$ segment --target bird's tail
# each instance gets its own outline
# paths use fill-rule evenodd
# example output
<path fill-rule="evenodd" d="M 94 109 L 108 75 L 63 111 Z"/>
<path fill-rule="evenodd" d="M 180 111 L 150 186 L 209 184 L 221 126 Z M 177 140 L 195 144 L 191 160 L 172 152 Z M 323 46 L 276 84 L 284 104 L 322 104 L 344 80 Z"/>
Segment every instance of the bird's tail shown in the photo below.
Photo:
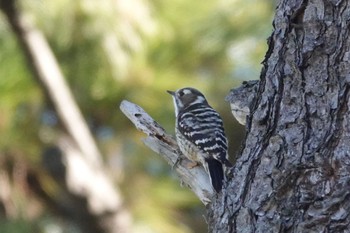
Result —
<path fill-rule="evenodd" d="M 205 160 L 207 167 L 207 171 L 209 175 L 211 182 L 211 183 L 213 187 L 216 191 L 218 193 L 221 191 L 224 178 L 223 166 L 221 162 L 213 158 L 207 158 Z"/>
<path fill-rule="evenodd" d="M 223 163 L 226 167 L 230 167 L 229 168 L 233 166 L 229 160 L 225 158 L 223 162 Z"/>

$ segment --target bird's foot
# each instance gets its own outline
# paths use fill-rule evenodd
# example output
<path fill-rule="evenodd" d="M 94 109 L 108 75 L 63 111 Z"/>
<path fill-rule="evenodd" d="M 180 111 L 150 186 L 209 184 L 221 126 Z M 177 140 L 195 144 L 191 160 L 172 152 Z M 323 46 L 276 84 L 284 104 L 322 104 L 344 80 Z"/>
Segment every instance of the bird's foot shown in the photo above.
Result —
<path fill-rule="evenodd" d="M 192 161 L 188 160 L 188 162 L 187 160 L 185 166 L 189 169 L 191 169 L 199 165 L 197 162 Z"/>

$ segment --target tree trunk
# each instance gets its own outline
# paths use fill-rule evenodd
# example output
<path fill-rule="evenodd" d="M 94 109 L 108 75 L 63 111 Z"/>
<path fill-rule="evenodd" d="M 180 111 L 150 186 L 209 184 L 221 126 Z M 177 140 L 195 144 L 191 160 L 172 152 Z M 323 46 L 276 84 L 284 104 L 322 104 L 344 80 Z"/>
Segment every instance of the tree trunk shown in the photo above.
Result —
<path fill-rule="evenodd" d="M 277 6 L 273 33 L 269 40 L 269 46 L 259 82 L 249 82 L 231 92 L 229 99 L 234 115 L 239 117 L 239 123 L 246 123 L 245 115 L 251 113 L 247 120 L 247 135 L 240 156 L 232 169 L 227 172 L 228 178 L 221 193 L 217 195 L 211 188 L 208 179 L 204 183 L 203 173 L 186 169 L 182 161 L 175 163 L 176 157 L 181 155 L 176 144 L 155 121 L 140 108 L 126 101 L 121 104 L 121 109 L 137 128 L 148 135 L 145 144 L 153 150 L 161 155 L 173 166 L 180 177 L 207 207 L 207 220 L 210 232 L 219 233 L 245 232 L 266 232 L 350 232 L 350 116 L 349 111 L 350 51 L 349 26 L 350 12 L 349 1 L 293 0 L 281 0 Z M 251 98 L 249 94 L 256 96 L 250 105 Z"/>
<path fill-rule="evenodd" d="M 218 198 L 213 199 L 207 210 L 209 231 L 217 233 L 242 232 L 350 232 L 350 119 L 349 108 L 350 52 L 349 26 L 350 12 L 349 1 L 293 0 L 281 0 L 277 7 L 274 22 L 274 30 L 269 40 L 269 49 L 266 55 L 257 96 L 251 108 L 252 115 L 248 118 L 246 139 L 241 155 L 232 171 L 233 178 L 229 180 L 227 187 Z"/>

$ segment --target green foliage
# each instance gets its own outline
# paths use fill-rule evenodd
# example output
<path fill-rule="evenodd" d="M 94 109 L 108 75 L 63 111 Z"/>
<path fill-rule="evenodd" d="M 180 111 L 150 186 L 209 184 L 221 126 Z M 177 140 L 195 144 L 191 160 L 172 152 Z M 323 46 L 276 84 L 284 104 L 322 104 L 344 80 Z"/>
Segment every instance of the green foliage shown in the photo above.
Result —
<path fill-rule="evenodd" d="M 27 221 L 22 219 L 23 220 L 19 219 L 15 220 L 12 220 L 8 221 L 0 220 L 0 232 L 5 233 L 11 233 L 15 232 L 18 233 L 22 233 L 41 232 L 31 224 Z"/>
<path fill-rule="evenodd" d="M 228 105 L 222 101 L 229 89 L 245 79 L 258 79 L 262 61 L 266 50 L 266 40 L 271 30 L 273 3 L 268 1 L 249 0 L 213 1 L 192 1 L 178 0 L 168 1 L 154 0 L 149 2 L 143 1 L 118 1 L 110 0 L 92 1 L 84 0 L 72 1 L 66 0 L 48 1 L 26 0 L 21 2 L 22 10 L 33 19 L 46 36 L 80 107 L 101 147 L 114 175 L 118 169 L 118 178 L 129 207 L 132 211 L 135 223 L 135 232 L 199 232 L 206 228 L 202 217 L 204 210 L 202 206 L 188 189 L 179 186 L 179 181 L 173 178 L 174 173 L 163 161 L 140 142 L 143 137 L 119 111 L 118 106 L 123 99 L 127 99 L 140 105 L 165 127 L 170 133 L 174 131 L 174 116 L 172 102 L 165 90 L 173 90 L 186 86 L 192 86 L 204 91 L 210 102 L 223 116 L 233 154 L 238 149 L 242 131 L 232 119 Z M 0 127 L 1 136 L 0 145 L 0 155 L 15 151 L 22 159 L 30 161 L 37 168 L 43 146 L 47 143 L 47 132 L 55 134 L 60 126 L 56 123 L 48 124 L 43 118 L 48 109 L 48 104 L 45 98 L 27 66 L 20 49 L 3 16 L 0 20 Z M 19 227 L 31 224 L 23 221 L 15 231 L 10 221 L 0 229 L 1 233 L 11 228 L 15 232 L 22 232 Z M 121 165 L 115 165 L 113 161 L 121 161 Z M 190 217 L 196 221 L 189 221 Z"/>

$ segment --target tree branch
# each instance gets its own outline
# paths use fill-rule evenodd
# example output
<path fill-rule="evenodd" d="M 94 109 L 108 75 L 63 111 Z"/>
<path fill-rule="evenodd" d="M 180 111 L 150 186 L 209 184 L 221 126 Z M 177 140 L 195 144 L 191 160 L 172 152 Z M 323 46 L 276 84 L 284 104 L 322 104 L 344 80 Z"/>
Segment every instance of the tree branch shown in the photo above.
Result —
<path fill-rule="evenodd" d="M 259 81 L 257 80 L 252 80 L 250 81 L 245 81 L 239 86 L 230 90 L 229 94 L 226 96 L 225 100 L 230 103 L 231 111 L 234 117 L 240 124 L 245 125 L 246 125 L 246 119 L 250 114 L 250 109 L 255 97 L 256 97 L 259 85 Z"/>
<path fill-rule="evenodd" d="M 71 140 L 60 140 L 58 144 L 64 155 L 67 174 L 64 174 L 66 179 L 64 184 L 71 196 L 79 196 L 79 199 L 74 199 L 73 203 L 68 207 L 77 206 L 83 206 L 82 213 L 75 215 L 80 218 L 83 215 L 91 217 L 85 225 L 90 228 L 91 232 L 95 232 L 91 226 L 98 224 L 98 228 L 104 232 L 115 233 L 122 233 L 129 232 L 131 223 L 129 211 L 123 206 L 123 199 L 119 191 L 113 184 L 113 182 L 104 169 L 103 164 L 102 157 L 94 139 L 67 84 L 51 49 L 44 35 L 29 21 L 24 17 L 24 13 L 17 9 L 16 5 L 17 1 L 11 0 L 0 0 L 0 8 L 7 17 L 9 23 L 22 48 L 31 69 L 42 88 L 55 109 L 59 118 L 69 135 Z M 52 166 L 53 159 L 48 159 L 49 162 Z M 80 202 L 82 198 L 85 202 Z M 77 209 L 72 208 L 74 212 Z"/>
<path fill-rule="evenodd" d="M 21 47 L 34 74 L 34 76 L 42 87 L 49 100 L 52 102 L 60 120 L 69 134 L 71 135 L 86 158 L 93 165 L 97 167 L 102 166 L 101 155 L 93 137 L 82 115 L 66 82 L 54 55 L 45 37 L 25 15 L 17 9 L 16 5 L 17 1 L 9 0 L 2 0 L 0 7 L 7 17 L 9 23 Z"/>
<path fill-rule="evenodd" d="M 163 157 L 167 161 L 169 165 L 173 167 L 183 182 L 188 185 L 191 189 L 206 206 L 209 202 L 210 203 L 215 193 L 210 183 L 209 178 L 203 167 L 197 166 L 189 170 L 187 166 L 190 162 L 188 159 L 184 158 L 180 151 L 176 141 L 171 135 L 167 134 L 163 128 L 150 116 L 140 107 L 137 105 L 125 100 L 119 105 L 121 110 L 132 122 L 138 130 L 139 130 L 149 136 L 142 140 L 149 148 Z"/>

